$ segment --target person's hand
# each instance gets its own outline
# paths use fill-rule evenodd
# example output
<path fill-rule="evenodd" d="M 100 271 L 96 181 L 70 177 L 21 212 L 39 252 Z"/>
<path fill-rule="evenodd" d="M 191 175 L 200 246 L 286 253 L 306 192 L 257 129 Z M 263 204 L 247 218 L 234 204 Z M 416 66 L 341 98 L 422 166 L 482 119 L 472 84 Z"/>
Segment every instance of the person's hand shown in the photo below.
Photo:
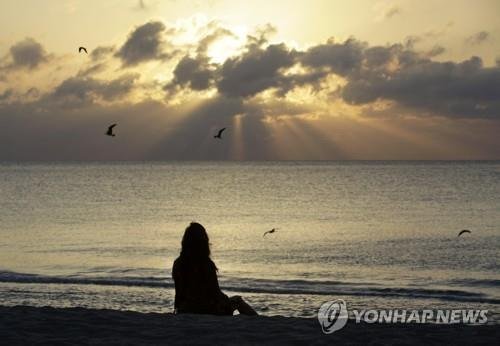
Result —
<path fill-rule="evenodd" d="M 242 300 L 242 297 L 240 296 L 233 296 L 229 298 L 230 303 L 233 310 L 239 309 L 238 308 Z"/>

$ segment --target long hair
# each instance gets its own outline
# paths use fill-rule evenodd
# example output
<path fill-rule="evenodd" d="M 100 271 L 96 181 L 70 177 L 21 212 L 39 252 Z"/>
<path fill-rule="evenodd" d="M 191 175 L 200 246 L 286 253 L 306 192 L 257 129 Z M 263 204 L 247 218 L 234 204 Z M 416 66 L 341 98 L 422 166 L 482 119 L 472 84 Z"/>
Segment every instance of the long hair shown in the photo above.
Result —
<path fill-rule="evenodd" d="M 200 223 L 192 222 L 186 229 L 182 239 L 182 246 L 181 250 L 180 257 L 183 261 L 190 262 L 198 262 L 213 263 L 210 258 L 210 249 L 209 238 L 207 233 L 205 229 Z"/>

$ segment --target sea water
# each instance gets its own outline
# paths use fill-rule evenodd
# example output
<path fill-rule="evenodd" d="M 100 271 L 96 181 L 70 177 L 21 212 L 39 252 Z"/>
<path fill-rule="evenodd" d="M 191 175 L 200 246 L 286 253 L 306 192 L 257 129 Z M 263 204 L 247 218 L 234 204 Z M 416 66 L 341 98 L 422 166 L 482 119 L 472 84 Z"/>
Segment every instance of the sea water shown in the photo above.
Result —
<path fill-rule="evenodd" d="M 212 256 L 219 270 L 220 287 L 229 295 L 240 294 L 262 314 L 309 317 L 315 315 L 323 302 L 342 297 L 349 307 L 360 309 L 389 308 L 425 309 L 452 308 L 487 309 L 494 320 L 500 311 L 500 161 L 474 162 L 333 161 L 329 162 L 210 162 L 0 163 L 0 305 L 69 306 L 163 312 L 172 312 L 174 294 L 171 273 L 172 262 L 179 255 L 181 238 L 187 225 L 193 221 L 203 224 L 210 237 Z M 469 229 L 471 233 L 457 236 L 462 229 Z M 262 235 L 273 227 L 277 229 L 273 234 Z"/>

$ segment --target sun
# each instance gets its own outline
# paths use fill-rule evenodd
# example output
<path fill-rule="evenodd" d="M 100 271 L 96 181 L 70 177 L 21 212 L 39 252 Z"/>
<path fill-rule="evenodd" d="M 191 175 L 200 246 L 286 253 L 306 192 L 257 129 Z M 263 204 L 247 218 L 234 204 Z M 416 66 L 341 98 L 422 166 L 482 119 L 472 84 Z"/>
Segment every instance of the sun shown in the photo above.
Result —
<path fill-rule="evenodd" d="M 233 35 L 229 36 L 229 35 L 221 37 L 212 43 L 210 45 L 207 50 L 207 55 L 210 59 L 212 63 L 221 64 L 229 58 L 238 55 L 243 50 L 246 42 L 246 30 L 242 29 L 238 30 L 237 28 L 230 28 Z"/>

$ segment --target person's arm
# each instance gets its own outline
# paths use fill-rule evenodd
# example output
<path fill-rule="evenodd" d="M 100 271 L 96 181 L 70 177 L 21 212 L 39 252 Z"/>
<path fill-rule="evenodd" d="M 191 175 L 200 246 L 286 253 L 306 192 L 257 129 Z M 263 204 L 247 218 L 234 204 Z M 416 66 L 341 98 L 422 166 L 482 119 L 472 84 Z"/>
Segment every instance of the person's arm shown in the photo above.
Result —
<path fill-rule="evenodd" d="M 228 296 L 222 292 L 219 286 L 217 274 L 217 271 L 215 265 L 214 263 L 211 271 L 210 278 L 210 287 L 212 287 L 216 295 L 217 296 L 224 299 L 228 299 Z"/>
<path fill-rule="evenodd" d="M 172 271 L 172 275 L 174 282 L 175 289 L 174 308 L 174 313 L 178 313 L 179 305 L 179 303 L 182 299 L 183 292 L 182 285 L 182 279 L 180 275 L 179 274 L 179 270 L 177 262 L 174 262 L 173 268 Z"/>

